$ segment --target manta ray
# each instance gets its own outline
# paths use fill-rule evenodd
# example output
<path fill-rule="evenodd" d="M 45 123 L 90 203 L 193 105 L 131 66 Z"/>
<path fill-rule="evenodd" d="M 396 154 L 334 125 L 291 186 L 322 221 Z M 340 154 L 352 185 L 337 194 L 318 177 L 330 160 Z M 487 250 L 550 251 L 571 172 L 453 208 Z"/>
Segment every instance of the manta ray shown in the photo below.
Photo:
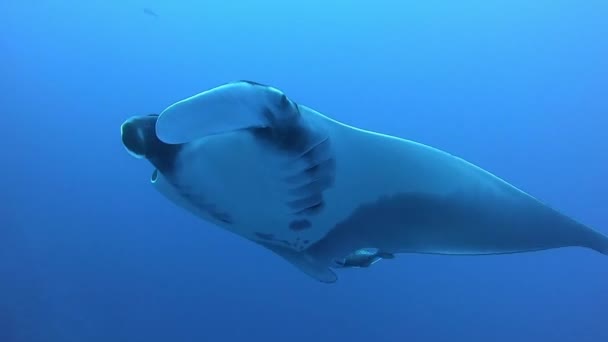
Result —
<path fill-rule="evenodd" d="M 173 203 L 218 227 L 223 228 L 272 251 L 318 281 L 331 284 L 337 280 L 335 269 L 347 267 L 366 267 L 381 259 L 392 259 L 396 254 L 417 253 L 456 255 L 487 255 L 536 251 L 572 246 L 586 247 L 608 255 L 608 237 L 595 230 L 572 219 L 498 177 L 454 155 L 420 143 L 347 125 L 294 101 L 278 88 L 250 81 L 239 81 L 221 85 L 174 103 L 160 113 L 131 117 L 121 125 L 122 143 L 134 157 L 147 159 L 154 167 L 150 181 L 157 190 Z"/>

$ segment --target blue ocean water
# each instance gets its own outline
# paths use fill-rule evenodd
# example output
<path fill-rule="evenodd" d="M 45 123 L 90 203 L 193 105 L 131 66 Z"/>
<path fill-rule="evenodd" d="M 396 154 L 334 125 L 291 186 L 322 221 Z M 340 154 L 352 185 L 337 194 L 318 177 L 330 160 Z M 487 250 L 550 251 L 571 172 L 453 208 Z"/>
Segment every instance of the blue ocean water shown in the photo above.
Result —
<path fill-rule="evenodd" d="M 608 341 L 608 258 L 596 252 L 574 248 L 505 256 L 464 257 L 405 255 L 364 270 L 344 270 L 334 285 L 319 284 L 263 248 L 203 222 L 169 204 L 148 183 L 153 167 L 132 158 L 121 145 L 119 126 L 128 116 L 158 112 L 179 99 L 233 80 L 246 79 L 277 86 L 295 100 L 349 124 L 426 143 L 462 157 L 494 173 L 584 223 L 607 234 L 608 159 L 606 137 L 608 125 L 608 3 L 604 1 L 532 0 L 330 1 L 159 1 L 3 0 L 0 4 L 1 205 L 0 210 L 0 342 L 204 341 Z"/>

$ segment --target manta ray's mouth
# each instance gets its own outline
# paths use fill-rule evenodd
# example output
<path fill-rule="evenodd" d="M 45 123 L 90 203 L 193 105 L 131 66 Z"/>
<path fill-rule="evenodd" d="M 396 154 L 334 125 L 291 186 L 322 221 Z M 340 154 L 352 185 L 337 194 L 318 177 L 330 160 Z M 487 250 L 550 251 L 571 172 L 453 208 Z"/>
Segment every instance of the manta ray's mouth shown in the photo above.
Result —
<path fill-rule="evenodd" d="M 158 178 L 158 171 L 159 170 L 155 169 L 152 174 L 150 180 L 151 184 L 152 182 L 153 184 L 157 182 Z"/>

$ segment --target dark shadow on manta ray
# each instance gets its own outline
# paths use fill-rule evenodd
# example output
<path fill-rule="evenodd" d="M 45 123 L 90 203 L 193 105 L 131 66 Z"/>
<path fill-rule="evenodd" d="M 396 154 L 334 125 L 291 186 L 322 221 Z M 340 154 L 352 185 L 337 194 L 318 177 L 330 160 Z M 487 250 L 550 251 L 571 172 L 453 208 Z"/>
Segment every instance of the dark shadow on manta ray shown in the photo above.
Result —
<path fill-rule="evenodd" d="M 363 205 L 348 218 L 339 224 L 323 239 L 311 247 L 312 253 L 323 250 L 325 244 L 332 243 L 336 240 L 344 240 L 343 245 L 358 245 L 362 248 L 370 244 L 374 247 L 393 253 L 444 249 L 447 254 L 498 254 L 573 246 L 589 247 L 605 254 L 608 250 L 608 239 L 599 233 L 532 199 L 523 205 L 514 200 L 509 201 L 497 196 L 483 195 L 476 198 L 462 194 L 455 194 L 441 198 L 421 193 L 404 193 L 393 196 L 384 197 L 373 203 Z M 467 243 L 474 250 L 479 243 L 487 246 L 487 253 L 470 253 L 467 249 Z M 482 229 L 497 223 L 504 225 L 505 229 Z M 426 232 L 415 229 L 419 226 L 424 226 Z M 405 229 L 397 227 L 409 227 Z M 488 245 L 488 241 L 494 242 Z"/>
<path fill-rule="evenodd" d="M 514 190 L 511 198 L 488 193 L 475 196 L 457 193 L 443 197 L 419 193 L 404 193 L 383 197 L 372 203 L 363 204 L 347 218 L 338 224 L 322 239 L 303 252 L 294 252 L 286 248 L 264 244 L 268 248 L 287 259 L 306 273 L 322 282 L 331 283 L 337 280 L 335 273 L 329 269 L 327 265 L 335 265 L 335 261 L 366 248 L 374 248 L 387 254 L 406 253 L 458 255 L 482 255 L 519 253 L 573 246 L 586 247 L 608 255 L 608 237 L 563 215 L 531 197 L 523 204 L 517 200 L 518 193 Z M 484 229 L 494 223 L 493 229 Z"/>

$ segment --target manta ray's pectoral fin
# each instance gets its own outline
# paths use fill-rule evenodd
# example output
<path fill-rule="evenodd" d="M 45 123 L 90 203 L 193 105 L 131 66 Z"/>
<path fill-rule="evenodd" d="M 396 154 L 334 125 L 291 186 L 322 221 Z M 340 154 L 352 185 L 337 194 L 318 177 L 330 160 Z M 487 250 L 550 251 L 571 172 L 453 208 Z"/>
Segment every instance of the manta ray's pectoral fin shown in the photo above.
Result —
<path fill-rule="evenodd" d="M 230 83 L 208 90 L 175 103 L 164 110 L 160 115 L 156 124 L 156 134 L 161 141 L 168 144 L 180 144 L 189 142 L 206 136 L 241 130 L 265 128 L 271 127 L 280 128 L 281 134 L 294 133 L 290 129 L 294 127 L 301 129 L 299 120 L 300 114 L 297 105 L 286 97 L 282 92 L 275 88 L 247 81 Z"/>
<path fill-rule="evenodd" d="M 326 265 L 305 251 L 300 252 L 280 246 L 258 242 L 259 243 L 282 257 L 303 272 L 323 283 L 333 283 L 337 281 L 337 275 Z"/>

